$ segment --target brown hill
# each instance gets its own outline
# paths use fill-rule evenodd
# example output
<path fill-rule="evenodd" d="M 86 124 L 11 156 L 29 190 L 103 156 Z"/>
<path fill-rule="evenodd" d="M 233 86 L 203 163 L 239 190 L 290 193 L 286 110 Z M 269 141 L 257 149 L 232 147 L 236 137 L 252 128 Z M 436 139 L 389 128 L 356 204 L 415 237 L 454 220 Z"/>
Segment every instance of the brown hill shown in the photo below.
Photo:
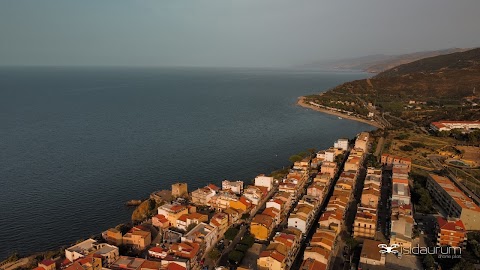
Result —
<path fill-rule="evenodd" d="M 356 105 L 371 103 L 381 112 L 391 113 L 391 121 L 403 125 L 401 119 L 423 125 L 440 119 L 461 120 L 480 120 L 479 106 L 480 76 L 480 48 L 464 51 L 422 59 L 390 69 L 366 80 L 359 80 L 345 83 L 330 90 L 321 95 L 314 95 L 308 97 L 323 105 L 335 107 L 338 101 L 357 101 Z M 358 109 L 353 111 L 363 112 Z"/>
<path fill-rule="evenodd" d="M 330 61 L 317 61 L 303 66 L 305 67 L 316 68 L 335 69 L 358 70 L 373 73 L 378 73 L 392 68 L 401 65 L 413 62 L 420 59 L 457 52 L 461 52 L 469 49 L 455 48 L 442 50 L 418 52 L 398 55 L 386 55 L 380 54 L 361 57 Z"/>

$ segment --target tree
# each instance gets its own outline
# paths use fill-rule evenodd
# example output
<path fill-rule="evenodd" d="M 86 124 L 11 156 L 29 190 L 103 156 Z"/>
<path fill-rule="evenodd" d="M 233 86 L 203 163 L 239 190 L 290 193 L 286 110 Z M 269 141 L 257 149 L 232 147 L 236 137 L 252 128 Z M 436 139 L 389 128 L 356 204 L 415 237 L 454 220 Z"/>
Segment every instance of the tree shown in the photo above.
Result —
<path fill-rule="evenodd" d="M 401 149 L 399 150 L 406 151 L 412 151 L 414 148 L 412 146 L 408 145 L 404 145 L 399 147 Z"/>
<path fill-rule="evenodd" d="M 228 260 L 232 263 L 235 264 L 239 264 L 242 260 L 245 254 L 239 251 L 235 250 L 231 252 L 230 252 L 228 256 Z"/>
<path fill-rule="evenodd" d="M 225 233 L 224 235 L 225 239 L 229 240 L 233 240 L 237 235 L 239 232 L 239 230 L 235 228 L 229 228 Z"/>
<path fill-rule="evenodd" d="M 434 269 L 435 265 L 435 261 L 432 255 L 428 254 L 423 258 L 423 263 L 426 269 Z"/>
<path fill-rule="evenodd" d="M 220 252 L 217 248 L 213 248 L 213 249 L 209 251 L 207 255 L 209 259 L 213 260 L 211 261 L 216 261 L 219 257 L 220 259 L 221 254 Z"/>
<path fill-rule="evenodd" d="M 346 237 L 345 244 L 348 246 L 350 251 L 354 249 L 358 246 L 358 242 L 352 237 L 350 235 L 347 239 Z"/>
<path fill-rule="evenodd" d="M 239 242 L 242 244 L 244 244 L 248 246 L 248 247 L 252 247 L 255 242 L 255 238 L 254 237 L 250 235 L 245 235 L 247 236 L 244 236 L 242 240 Z"/>
<path fill-rule="evenodd" d="M 292 155 L 291 157 L 290 155 L 289 161 L 293 163 L 298 162 L 296 161 L 300 161 L 304 158 L 302 156 L 298 155 Z"/>

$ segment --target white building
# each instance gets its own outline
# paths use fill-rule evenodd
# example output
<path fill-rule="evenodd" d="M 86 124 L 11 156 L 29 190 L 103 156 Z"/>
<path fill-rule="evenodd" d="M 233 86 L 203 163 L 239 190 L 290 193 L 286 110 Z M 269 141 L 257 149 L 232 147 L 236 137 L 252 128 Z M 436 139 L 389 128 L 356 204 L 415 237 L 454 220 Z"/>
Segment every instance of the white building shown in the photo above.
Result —
<path fill-rule="evenodd" d="M 349 140 L 346 138 L 340 138 L 342 139 L 338 139 L 335 143 L 334 141 L 334 148 L 339 148 L 345 151 L 348 150 Z"/>
<path fill-rule="evenodd" d="M 255 178 L 255 186 L 260 186 L 267 187 L 268 192 L 269 191 L 273 188 L 273 184 L 274 180 L 273 177 L 269 177 L 264 175 L 263 173 Z"/>
<path fill-rule="evenodd" d="M 65 257 L 72 262 L 80 258 L 85 257 L 90 254 L 96 254 L 101 256 L 103 260 L 110 264 L 117 260 L 119 256 L 119 251 L 118 247 L 111 245 L 103 243 L 99 244 L 96 240 L 88 239 L 84 241 L 66 249 L 65 250 Z"/>
<path fill-rule="evenodd" d="M 215 243 L 217 239 L 218 233 L 218 228 L 205 223 L 201 222 L 190 231 L 186 235 L 182 236 L 182 242 L 198 243 L 203 246 L 205 251 L 208 251 Z"/>
<path fill-rule="evenodd" d="M 222 181 L 222 190 L 230 190 L 236 194 L 241 194 L 243 191 L 244 184 L 243 181 L 233 181 L 226 180 Z"/>
<path fill-rule="evenodd" d="M 335 160 L 335 150 L 333 149 L 329 149 L 325 151 L 325 158 L 324 160 L 328 162 L 334 162 Z"/>

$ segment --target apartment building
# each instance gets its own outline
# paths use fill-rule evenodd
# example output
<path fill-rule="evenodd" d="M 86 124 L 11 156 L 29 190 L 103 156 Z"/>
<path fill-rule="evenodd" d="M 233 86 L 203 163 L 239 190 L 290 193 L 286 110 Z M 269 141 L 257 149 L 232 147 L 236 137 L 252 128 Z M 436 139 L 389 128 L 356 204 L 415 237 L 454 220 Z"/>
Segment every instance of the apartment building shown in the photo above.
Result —
<path fill-rule="evenodd" d="M 467 231 L 468 230 L 480 230 L 480 207 L 474 203 L 472 199 L 465 194 L 448 178 L 431 173 L 427 178 L 427 188 L 432 195 L 447 213 L 449 217 L 457 218 L 461 219 Z"/>
<path fill-rule="evenodd" d="M 458 219 L 447 220 L 442 217 L 437 217 L 436 228 L 437 237 L 436 242 L 437 246 L 447 246 L 465 248 L 467 239 L 467 232 L 464 225 L 462 221 Z"/>
<path fill-rule="evenodd" d="M 243 191 L 244 186 L 244 182 L 242 181 L 233 181 L 226 180 L 222 181 L 222 190 L 231 190 L 233 193 L 237 194 L 241 194 Z"/>
<path fill-rule="evenodd" d="M 260 174 L 255 178 L 254 183 L 255 186 L 259 186 L 266 187 L 269 192 L 273 187 L 274 180 L 273 177 L 269 177 L 264 175 L 265 174 Z"/>
<path fill-rule="evenodd" d="M 192 192 L 191 197 L 192 203 L 193 203 L 197 205 L 204 205 L 208 206 L 209 204 L 210 199 L 219 191 L 219 188 L 213 185 L 208 185 L 208 186 L 201 188 L 198 189 Z"/>
<path fill-rule="evenodd" d="M 375 236 L 377 225 L 377 208 L 369 208 L 359 207 L 356 214 L 353 226 L 353 236 L 356 238 L 366 238 L 373 239 Z"/>
<path fill-rule="evenodd" d="M 180 204 L 175 203 L 171 204 L 165 204 L 157 208 L 159 209 L 157 210 L 159 215 L 163 215 L 169 222 L 171 226 L 177 227 L 177 221 L 180 217 L 181 216 L 185 214 L 188 214 L 188 210 L 186 206 Z"/>
<path fill-rule="evenodd" d="M 119 251 L 118 247 L 109 244 L 97 243 L 97 241 L 92 239 L 88 239 L 66 249 L 65 250 L 65 256 L 70 262 L 74 262 L 76 260 L 87 256 L 91 254 L 98 255 L 96 256 L 101 256 L 104 261 L 108 264 L 110 264 L 116 260 L 119 256 Z"/>

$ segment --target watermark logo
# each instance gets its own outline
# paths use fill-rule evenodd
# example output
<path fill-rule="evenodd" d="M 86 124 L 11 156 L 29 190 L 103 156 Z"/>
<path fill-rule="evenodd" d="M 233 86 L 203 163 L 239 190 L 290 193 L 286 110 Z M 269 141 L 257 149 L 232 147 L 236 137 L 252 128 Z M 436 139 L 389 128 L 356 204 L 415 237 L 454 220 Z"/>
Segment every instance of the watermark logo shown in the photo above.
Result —
<path fill-rule="evenodd" d="M 380 252 L 382 254 L 390 253 L 395 254 L 395 255 L 399 253 L 399 251 L 394 249 L 399 247 L 399 245 L 395 244 L 389 246 L 385 244 L 379 244 L 378 246 L 380 249 L 379 253 Z"/>
<path fill-rule="evenodd" d="M 461 258 L 462 249 L 459 247 L 442 246 L 426 247 L 422 247 L 418 245 L 413 247 L 404 247 L 397 244 L 393 244 L 389 246 L 385 244 L 380 244 L 377 246 L 381 249 L 378 251 L 382 254 L 386 254 L 390 253 L 398 256 L 399 258 L 403 255 L 425 255 L 429 254 L 431 255 L 435 255 L 439 258 L 449 258 L 453 259 L 457 258 Z"/>

